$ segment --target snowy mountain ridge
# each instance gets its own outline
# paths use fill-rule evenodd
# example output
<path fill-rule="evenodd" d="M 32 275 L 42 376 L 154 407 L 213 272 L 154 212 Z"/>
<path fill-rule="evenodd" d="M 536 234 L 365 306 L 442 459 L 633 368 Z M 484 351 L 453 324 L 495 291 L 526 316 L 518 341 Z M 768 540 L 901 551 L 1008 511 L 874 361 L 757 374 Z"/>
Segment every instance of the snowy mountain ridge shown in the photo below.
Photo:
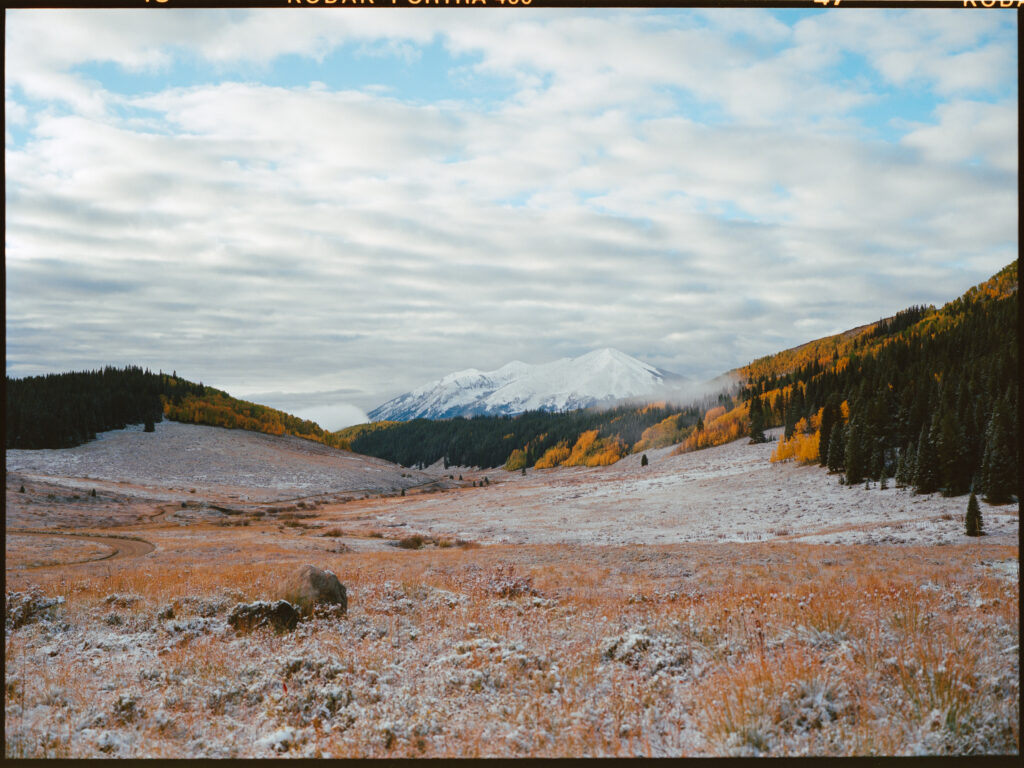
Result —
<path fill-rule="evenodd" d="M 371 420 L 409 420 L 417 418 L 437 419 L 473 415 L 511 415 L 530 410 L 565 411 L 622 399 L 652 395 L 665 385 L 679 381 L 681 377 L 648 364 L 614 349 L 605 348 L 574 358 L 564 358 L 547 364 L 531 365 L 518 361 L 511 362 L 494 371 L 480 371 L 472 368 L 452 373 L 393 399 L 368 413 Z"/>

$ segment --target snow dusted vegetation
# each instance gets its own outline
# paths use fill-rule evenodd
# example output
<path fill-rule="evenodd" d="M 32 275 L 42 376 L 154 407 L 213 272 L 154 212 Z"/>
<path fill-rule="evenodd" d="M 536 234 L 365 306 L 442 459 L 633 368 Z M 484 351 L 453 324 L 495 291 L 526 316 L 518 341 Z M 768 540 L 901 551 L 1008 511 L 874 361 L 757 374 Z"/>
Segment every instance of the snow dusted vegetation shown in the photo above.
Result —
<path fill-rule="evenodd" d="M 530 410 L 565 411 L 626 398 L 656 394 L 666 385 L 681 378 L 613 349 L 602 349 L 574 358 L 566 358 L 537 366 L 514 361 L 494 371 L 484 372 L 472 369 L 456 372 L 400 396 L 380 406 L 369 413 L 372 420 L 409 420 L 422 417 L 431 419 L 482 414 L 494 415 L 515 414 Z"/>
<path fill-rule="evenodd" d="M 298 440 L 176 424 L 159 424 L 155 435 L 127 429 L 71 450 L 7 452 L 6 757 L 212 757 L 1018 754 L 1019 750 L 1018 507 L 981 505 L 987 536 L 970 539 L 963 534 L 966 499 L 843 485 L 820 468 L 768 463 L 771 446 L 739 442 L 676 457 L 666 448 L 600 468 L 563 468 L 520 473 L 452 467 L 418 472 Z M 335 572 L 347 589 L 348 612 L 318 608 L 290 630 L 232 628 L 238 604 L 270 605 L 290 576 L 306 563 Z"/>

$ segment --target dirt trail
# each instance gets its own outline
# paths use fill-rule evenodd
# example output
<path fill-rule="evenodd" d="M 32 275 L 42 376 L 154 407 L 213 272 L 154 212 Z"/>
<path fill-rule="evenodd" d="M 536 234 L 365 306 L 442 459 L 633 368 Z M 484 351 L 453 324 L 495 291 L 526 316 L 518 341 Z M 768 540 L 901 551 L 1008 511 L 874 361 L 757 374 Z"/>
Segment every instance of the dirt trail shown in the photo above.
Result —
<path fill-rule="evenodd" d="M 103 535 L 62 531 L 46 531 L 22 529 L 8 529 L 7 534 L 50 536 L 81 539 L 113 548 L 110 553 L 84 560 L 46 564 L 26 567 L 25 570 L 33 570 L 73 566 L 112 560 L 132 558 L 142 556 L 154 551 L 157 547 L 152 543 L 142 539 L 108 535 Z"/>
<path fill-rule="evenodd" d="M 874 521 L 866 523 L 852 524 L 823 528 L 796 534 L 790 534 L 773 537 L 772 541 L 788 541 L 817 536 L 823 536 L 851 531 L 872 531 L 887 528 L 895 528 L 899 530 L 912 523 L 931 521 L 942 519 L 934 515 L 892 520 Z"/>

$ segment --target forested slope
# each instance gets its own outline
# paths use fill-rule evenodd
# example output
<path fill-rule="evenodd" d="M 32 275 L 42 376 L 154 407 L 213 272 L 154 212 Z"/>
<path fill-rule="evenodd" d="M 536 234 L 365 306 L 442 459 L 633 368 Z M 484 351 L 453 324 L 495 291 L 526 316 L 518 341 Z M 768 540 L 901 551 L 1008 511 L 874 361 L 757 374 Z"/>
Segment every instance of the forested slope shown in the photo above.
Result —
<path fill-rule="evenodd" d="M 61 448 L 75 446 L 95 438 L 96 433 L 142 423 L 147 430 L 164 417 L 181 422 L 250 430 L 272 434 L 289 434 L 342 448 L 348 448 L 347 441 L 324 430 L 314 423 L 268 407 L 233 398 L 225 392 L 171 375 L 151 372 L 138 367 L 115 368 L 107 367 L 101 370 L 65 373 L 6 380 L 5 444 L 7 448 Z"/>
<path fill-rule="evenodd" d="M 974 489 L 993 502 L 1005 502 L 1018 495 L 1018 307 L 1017 266 L 1014 262 L 989 280 L 941 308 L 914 307 L 873 325 L 755 361 L 738 371 L 745 383 L 739 395 L 748 410 L 748 431 L 756 441 L 766 426 L 785 426 L 784 438 L 772 459 L 816 462 L 844 475 L 848 484 L 889 478 L 920 491 L 959 495 Z"/>

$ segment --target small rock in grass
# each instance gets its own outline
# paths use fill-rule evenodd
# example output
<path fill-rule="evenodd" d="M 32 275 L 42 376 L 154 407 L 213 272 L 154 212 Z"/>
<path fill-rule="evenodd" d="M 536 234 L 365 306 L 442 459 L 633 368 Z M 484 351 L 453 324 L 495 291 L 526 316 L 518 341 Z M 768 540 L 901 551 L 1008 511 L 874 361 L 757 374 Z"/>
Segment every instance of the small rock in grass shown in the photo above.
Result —
<path fill-rule="evenodd" d="M 273 603 L 262 601 L 246 604 L 237 604 L 231 611 L 227 619 L 229 625 L 240 633 L 246 633 L 261 627 L 270 627 L 279 632 L 294 630 L 298 622 L 300 615 L 299 610 L 292 604 L 284 600 L 280 600 Z"/>

